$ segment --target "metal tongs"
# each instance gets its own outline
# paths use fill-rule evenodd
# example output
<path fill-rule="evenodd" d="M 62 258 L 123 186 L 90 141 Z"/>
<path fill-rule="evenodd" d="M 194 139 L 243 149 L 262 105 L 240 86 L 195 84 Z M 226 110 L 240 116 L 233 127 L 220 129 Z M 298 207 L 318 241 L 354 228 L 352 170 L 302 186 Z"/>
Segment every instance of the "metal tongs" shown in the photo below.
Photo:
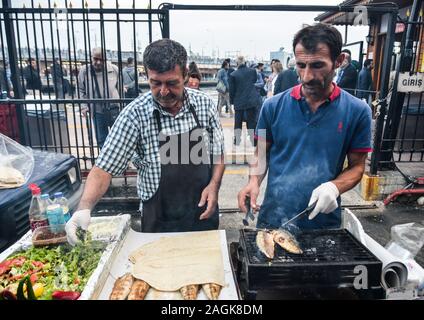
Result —
<path fill-rule="evenodd" d="M 310 205 L 304 210 L 296 215 L 294 217 L 283 223 L 282 224 L 280 228 L 284 227 L 285 225 L 289 224 L 302 217 L 312 212 L 316 205 L 318 200 L 317 200 Z"/>
<path fill-rule="evenodd" d="M 249 226 L 249 222 L 248 220 L 249 218 L 253 221 L 255 218 L 253 211 L 250 204 L 250 197 L 246 197 L 245 202 L 246 208 L 247 206 L 247 211 L 245 216 L 242 221 L 244 226 Z"/>

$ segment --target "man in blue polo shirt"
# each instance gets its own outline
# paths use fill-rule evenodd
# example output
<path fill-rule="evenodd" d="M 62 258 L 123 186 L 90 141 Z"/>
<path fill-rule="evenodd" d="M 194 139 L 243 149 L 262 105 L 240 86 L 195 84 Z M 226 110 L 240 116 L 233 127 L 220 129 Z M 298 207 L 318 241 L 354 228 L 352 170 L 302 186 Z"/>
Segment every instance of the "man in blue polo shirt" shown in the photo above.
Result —
<path fill-rule="evenodd" d="M 351 189 L 360 181 L 364 171 L 367 153 L 371 151 L 371 117 L 370 108 L 363 102 L 338 87 L 332 80 L 345 55 L 341 53 L 342 37 L 335 27 L 322 24 L 302 28 L 295 36 L 293 43 L 297 68 L 301 84 L 269 99 L 265 102 L 261 112 L 256 130 L 256 137 L 258 144 L 256 150 L 256 162 L 251 168 L 248 184 L 239 192 L 238 199 L 240 209 L 246 213 L 245 199 L 250 196 L 250 204 L 255 211 L 259 211 L 257 227 L 268 228 L 276 228 L 317 200 L 316 206 L 309 216 L 298 220 L 296 224 L 302 229 L 339 228 L 341 223 L 340 194 Z M 268 181 L 263 204 L 260 206 L 256 203 L 261 184 L 268 170 Z M 346 155 L 348 160 L 348 167 L 342 169 Z"/>

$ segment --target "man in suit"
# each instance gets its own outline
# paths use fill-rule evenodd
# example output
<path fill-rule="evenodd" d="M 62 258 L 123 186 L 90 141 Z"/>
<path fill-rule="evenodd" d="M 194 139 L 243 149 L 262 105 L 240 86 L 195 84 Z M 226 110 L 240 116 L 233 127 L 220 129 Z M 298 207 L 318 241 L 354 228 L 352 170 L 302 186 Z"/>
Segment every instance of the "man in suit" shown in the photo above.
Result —
<path fill-rule="evenodd" d="M 354 94 L 356 88 L 358 75 L 356 70 L 351 63 L 351 53 L 349 49 L 345 49 L 341 51 L 344 55 L 344 59 L 342 64 L 340 67 L 336 82 L 339 87 L 345 90 L 354 96 Z"/>
<path fill-rule="evenodd" d="M 234 144 L 239 146 L 240 142 L 242 124 L 244 120 L 247 124 L 247 127 L 252 145 L 255 144 L 253 132 L 256 126 L 256 115 L 258 110 L 261 105 L 261 98 L 255 87 L 255 84 L 257 80 L 257 73 L 255 69 L 247 68 L 244 56 L 239 56 L 237 59 L 237 70 L 230 74 L 229 81 L 230 103 L 234 105 L 235 112 L 234 131 Z"/>
<path fill-rule="evenodd" d="M 370 92 L 366 92 L 371 90 L 372 88 L 372 78 L 371 71 L 373 67 L 373 63 L 372 59 L 366 59 L 363 65 L 363 67 L 359 74 L 358 79 L 358 86 L 357 97 L 360 99 L 365 99 L 367 102 L 370 95 Z"/>
<path fill-rule="evenodd" d="M 288 89 L 293 87 L 299 83 L 298 79 L 298 75 L 295 69 L 296 63 L 295 59 L 293 58 L 289 60 L 289 61 L 287 70 L 285 70 L 278 75 L 274 85 L 274 95 L 276 95 Z"/>

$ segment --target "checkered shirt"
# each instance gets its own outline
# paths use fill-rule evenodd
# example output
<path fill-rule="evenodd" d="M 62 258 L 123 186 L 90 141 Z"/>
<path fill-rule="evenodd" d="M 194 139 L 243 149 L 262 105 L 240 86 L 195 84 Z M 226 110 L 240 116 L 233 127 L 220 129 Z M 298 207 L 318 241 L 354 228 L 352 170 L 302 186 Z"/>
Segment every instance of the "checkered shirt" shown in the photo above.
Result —
<path fill-rule="evenodd" d="M 174 116 L 162 109 L 154 100 L 150 91 L 137 98 L 123 109 L 112 128 L 96 162 L 96 166 L 113 175 L 121 175 L 126 169 L 130 160 L 138 168 L 137 191 L 142 201 L 146 201 L 154 195 L 159 185 L 161 173 L 161 165 L 159 147 L 159 128 L 153 112 L 156 108 L 160 112 L 161 118 L 162 133 L 168 135 L 174 135 L 186 133 L 197 126 L 194 116 L 190 111 L 188 100 L 193 106 L 202 128 L 206 129 L 205 138 L 206 145 L 210 153 L 214 156 L 221 156 L 224 152 L 224 137 L 216 106 L 208 95 L 200 91 L 186 88 L 185 93 L 186 98 L 181 110 Z"/>

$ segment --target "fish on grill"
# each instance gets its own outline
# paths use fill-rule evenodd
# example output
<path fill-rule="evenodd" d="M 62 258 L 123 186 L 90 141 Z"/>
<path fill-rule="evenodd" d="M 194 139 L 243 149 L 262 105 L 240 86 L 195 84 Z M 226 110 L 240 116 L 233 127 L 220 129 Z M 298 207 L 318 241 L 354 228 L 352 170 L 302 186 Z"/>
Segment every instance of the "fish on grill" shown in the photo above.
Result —
<path fill-rule="evenodd" d="M 220 285 L 213 283 L 209 283 L 205 284 L 202 284 L 202 288 L 209 300 L 217 300 L 220 294 L 220 292 L 222 288 Z"/>
<path fill-rule="evenodd" d="M 188 285 L 181 288 L 180 287 L 180 291 L 185 301 L 186 300 L 196 300 L 197 298 L 198 293 L 199 289 L 199 285 L 195 284 L 197 285 Z"/>
<path fill-rule="evenodd" d="M 125 300 L 129 294 L 131 290 L 134 280 L 134 279 L 131 273 L 126 273 L 115 281 L 115 283 L 109 298 L 111 300 Z"/>
<path fill-rule="evenodd" d="M 128 296 L 128 300 L 144 300 L 145 297 L 150 287 L 148 283 L 142 280 L 136 279 L 133 284 L 131 288 L 131 290 Z"/>
<path fill-rule="evenodd" d="M 272 259 L 274 258 L 274 237 L 273 233 L 269 231 L 264 231 L 262 230 L 257 232 L 256 241 L 258 247 L 263 254 L 269 258 Z"/>
<path fill-rule="evenodd" d="M 303 252 L 294 236 L 289 232 L 287 230 L 279 229 L 278 230 L 274 230 L 270 233 L 272 233 L 274 242 L 276 243 L 282 248 L 291 253 L 298 254 L 302 254 Z"/>

